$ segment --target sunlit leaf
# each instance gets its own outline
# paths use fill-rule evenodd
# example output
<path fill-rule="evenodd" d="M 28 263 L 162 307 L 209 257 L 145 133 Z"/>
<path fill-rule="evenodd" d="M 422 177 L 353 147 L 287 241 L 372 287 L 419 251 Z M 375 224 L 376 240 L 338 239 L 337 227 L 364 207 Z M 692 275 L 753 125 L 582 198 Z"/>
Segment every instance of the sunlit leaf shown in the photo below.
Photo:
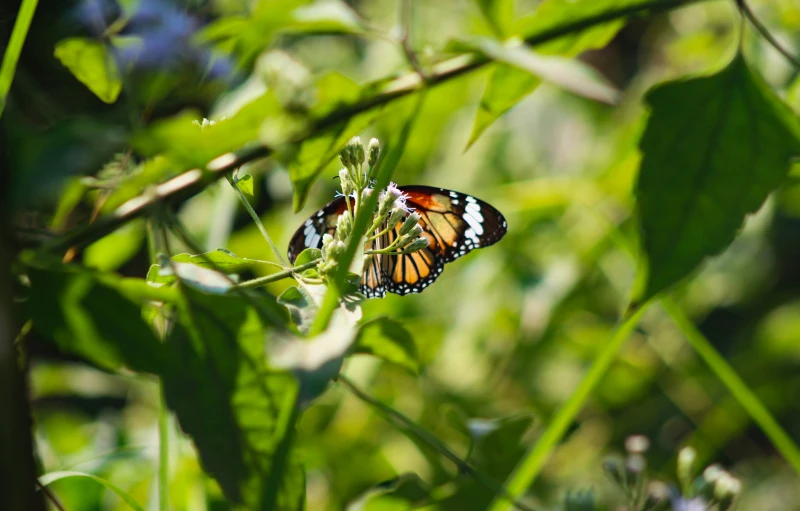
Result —
<path fill-rule="evenodd" d="M 512 27 L 514 14 L 514 0 L 475 0 L 484 17 L 498 37 L 504 37 L 510 35 L 510 31 Z"/>
<path fill-rule="evenodd" d="M 410 333 L 399 322 L 385 317 L 370 320 L 361 327 L 353 347 L 353 352 L 358 353 L 374 355 L 388 362 L 396 364 L 416 374 L 419 370 L 419 363 L 416 345 Z"/>
<path fill-rule="evenodd" d="M 608 104 L 615 104 L 618 100 L 619 93 L 597 72 L 589 66 L 577 60 L 558 57 L 541 55 L 523 45 L 518 42 L 511 42 L 504 44 L 486 38 L 475 41 L 475 46 L 482 52 L 494 60 L 514 67 L 520 70 L 526 71 L 540 79 L 583 97 Z"/>
<path fill-rule="evenodd" d="M 55 472 L 50 472 L 39 477 L 38 482 L 43 486 L 47 486 L 57 481 L 72 478 L 88 478 L 100 484 L 104 487 L 118 495 L 130 508 L 136 511 L 144 511 L 144 508 L 127 492 L 123 490 L 106 479 L 100 477 L 93 474 L 76 471 L 59 471 Z"/>
<path fill-rule="evenodd" d="M 648 93 L 647 102 L 652 111 L 640 143 L 643 156 L 636 190 L 644 253 L 643 269 L 640 275 L 638 301 L 644 301 L 680 280 L 697 267 L 702 260 L 721 251 L 731 243 L 747 214 L 757 211 L 770 192 L 782 182 L 789 171 L 791 158 L 800 155 L 800 121 L 772 91 L 762 78 L 749 69 L 740 54 L 725 69 L 711 76 L 673 82 L 658 86 Z"/>
<path fill-rule="evenodd" d="M 76 78 L 90 89 L 98 98 L 107 103 L 114 103 L 119 95 L 122 85 L 120 74 L 116 63 L 103 43 L 86 38 L 70 38 L 59 41 L 56 45 L 54 55 Z"/>
<path fill-rule="evenodd" d="M 330 33 L 359 34 L 365 32 L 365 24 L 351 8 L 343 2 L 336 0 L 321 0 L 309 5 L 300 7 L 294 10 L 291 15 L 292 21 L 285 29 L 286 31 L 297 32 Z"/>
<path fill-rule="evenodd" d="M 251 197 L 253 197 L 254 193 L 253 186 L 253 180 L 251 175 L 247 174 L 240 177 L 236 180 L 236 185 L 242 192 Z"/>
<path fill-rule="evenodd" d="M 523 39 L 534 38 L 560 27 L 622 8 L 648 3 L 648 0 L 544 0 L 533 13 L 520 19 L 516 24 L 513 33 Z M 479 106 L 468 146 L 475 142 L 487 127 L 505 112 L 530 93 L 541 83 L 538 77 L 515 67 L 504 64 L 496 67 L 492 74 Z M 535 51 L 543 55 L 557 55 L 567 57 L 573 57 L 587 50 L 601 48 L 609 42 L 624 24 L 624 20 L 620 19 L 567 34 L 543 44 L 534 46 Z"/>
<path fill-rule="evenodd" d="M 74 268 L 64 271 L 30 268 L 27 273 L 31 282 L 29 311 L 35 330 L 45 338 L 54 341 L 63 351 L 78 355 L 108 369 L 118 369 L 124 366 L 132 370 L 157 373 L 166 365 L 166 354 L 162 345 L 147 324 L 140 317 L 141 302 L 137 303 L 130 298 L 130 292 L 138 293 L 142 288 L 125 287 L 124 280 L 111 276 L 101 280 L 95 273 Z"/>
<path fill-rule="evenodd" d="M 85 266 L 102 271 L 111 271 L 119 268 L 139 252 L 144 242 L 144 226 L 142 222 L 131 222 L 88 246 L 84 252 L 83 261 Z"/>
<path fill-rule="evenodd" d="M 345 511 L 407 511 L 415 508 L 415 503 L 420 502 L 429 497 L 430 490 L 417 474 L 411 473 L 405 473 L 391 480 L 381 483 L 370 489 L 354 501 L 349 504 Z"/>
<path fill-rule="evenodd" d="M 294 427 L 293 418 L 298 386 L 290 374 L 269 370 L 264 347 L 273 335 L 271 325 L 264 324 L 255 310 L 239 297 L 206 295 L 183 288 L 184 298 L 178 310 L 177 323 L 165 343 L 180 362 L 162 374 L 168 406 L 176 412 L 181 428 L 194 440 L 203 467 L 216 479 L 228 499 L 249 509 L 263 509 L 268 500 L 276 500 L 274 509 L 290 511 L 302 509 L 305 493 L 303 470 L 291 453 L 285 466 L 273 467 L 279 448 Z M 273 486 L 281 489 L 277 494 L 267 494 L 266 489 Z"/>

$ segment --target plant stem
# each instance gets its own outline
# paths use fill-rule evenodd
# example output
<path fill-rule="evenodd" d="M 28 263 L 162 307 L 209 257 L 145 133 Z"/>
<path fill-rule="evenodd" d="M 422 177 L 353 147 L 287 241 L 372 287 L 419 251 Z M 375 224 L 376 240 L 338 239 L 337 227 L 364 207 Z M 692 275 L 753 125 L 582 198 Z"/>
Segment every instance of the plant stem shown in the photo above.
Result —
<path fill-rule="evenodd" d="M 360 389 L 346 376 L 340 373 L 337 379 L 356 397 L 380 411 L 389 421 L 406 429 L 419 439 L 440 453 L 456 465 L 460 473 L 468 474 L 474 478 L 497 496 L 508 500 L 508 504 L 514 506 L 523 511 L 531 511 L 531 508 L 515 500 L 504 487 L 490 477 L 477 470 L 464 460 L 454 453 L 435 436 L 414 421 L 398 411 L 367 394 Z"/>
<path fill-rule="evenodd" d="M 259 230 L 262 236 L 267 242 L 276 258 L 282 267 L 286 268 L 288 264 L 283 258 L 277 246 L 269 235 L 260 219 L 252 207 L 241 189 L 236 184 L 231 175 L 227 175 L 228 181 L 236 193 L 240 201 L 248 212 Z"/>
<path fill-rule="evenodd" d="M 604 347 L 578 386 L 557 412 L 545 431 L 531 450 L 524 456 L 507 481 L 506 486 L 511 497 L 516 499 L 525 492 L 535 480 L 547 460 L 579 412 L 614 361 L 618 352 L 638 323 L 648 304 L 645 303 L 619 325 L 611 339 Z M 507 502 L 495 499 L 489 511 L 505 511 L 510 507 Z"/>
<path fill-rule="evenodd" d="M 783 56 L 798 69 L 800 69 L 800 58 L 796 57 L 779 42 L 769 31 L 766 27 L 755 15 L 747 3 L 743 0 L 736 0 L 744 17 L 748 19 L 750 22 L 769 44 L 771 45 Z"/>
<path fill-rule="evenodd" d="M 0 67 L 0 116 L 2 116 L 7 96 L 11 86 L 19 58 L 33 17 L 37 6 L 38 0 L 23 0 L 20 7 L 14 27 L 3 58 L 2 67 Z"/>
<path fill-rule="evenodd" d="M 228 292 L 231 293 L 239 290 L 250 289 L 261 287 L 269 283 L 291 277 L 295 274 L 316 267 L 318 259 L 312 261 L 295 267 L 290 268 L 262 277 L 246 281 L 232 286 Z"/>
<path fill-rule="evenodd" d="M 158 477 L 159 499 L 159 511 L 169 511 L 169 416 L 165 396 L 164 383 L 160 381 L 159 386 L 159 393 L 160 397 L 159 406 L 158 424 L 159 428 L 159 473 Z"/>
<path fill-rule="evenodd" d="M 800 475 L 800 450 L 797 445 L 770 413 L 757 396 L 748 386 L 685 314 L 677 303 L 671 298 L 663 298 L 660 303 L 663 308 L 697 353 L 726 387 L 750 416 L 759 426 L 782 456 L 792 465 L 796 472 Z"/>

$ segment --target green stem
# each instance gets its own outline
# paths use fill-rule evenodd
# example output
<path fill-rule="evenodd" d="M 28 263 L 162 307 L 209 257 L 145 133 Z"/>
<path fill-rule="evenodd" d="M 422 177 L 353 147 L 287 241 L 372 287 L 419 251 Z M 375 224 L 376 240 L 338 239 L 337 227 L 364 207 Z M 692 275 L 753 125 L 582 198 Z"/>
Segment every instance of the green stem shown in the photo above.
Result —
<path fill-rule="evenodd" d="M 340 373 L 337 380 L 345 386 L 354 396 L 380 411 L 390 422 L 405 429 L 455 464 L 460 472 L 471 476 L 497 496 L 508 500 L 508 504 L 514 506 L 523 511 L 531 511 L 531 508 L 515 500 L 503 486 L 490 477 L 477 470 L 453 452 L 435 436 L 407 416 L 367 394 L 360 389 L 346 376 Z"/>
<path fill-rule="evenodd" d="M 160 399 L 159 406 L 158 424 L 159 430 L 159 468 L 158 477 L 159 511 L 169 511 L 169 415 L 165 397 L 164 383 L 160 381 L 159 390 Z"/>
<path fill-rule="evenodd" d="M 662 298 L 661 305 L 698 354 L 728 389 L 734 397 L 750 416 L 759 426 L 782 456 L 792 465 L 796 472 L 800 475 L 800 449 L 754 393 L 685 314 L 674 300 L 670 298 Z"/>
<path fill-rule="evenodd" d="M 0 116 L 2 116 L 7 96 L 11 86 L 19 58 L 33 17 L 37 6 L 38 0 L 23 0 L 5 53 L 0 71 Z"/>
<path fill-rule="evenodd" d="M 262 287 L 269 283 L 291 277 L 295 274 L 316 267 L 318 259 L 312 261 L 295 267 L 290 268 L 262 277 L 246 281 L 232 286 L 228 292 L 230 293 L 241 290 Z"/>
<path fill-rule="evenodd" d="M 604 347 L 576 389 L 558 411 L 536 444 L 521 460 L 507 482 L 506 486 L 511 497 L 516 499 L 527 490 L 539 474 L 543 466 L 573 421 L 616 358 L 618 352 L 637 324 L 648 304 L 644 304 L 618 326 L 612 338 Z M 507 502 L 495 499 L 489 511 L 505 511 L 510 507 Z"/>
<path fill-rule="evenodd" d="M 228 181 L 236 193 L 240 201 L 248 212 L 258 228 L 262 236 L 266 241 L 270 247 L 276 258 L 285 269 L 288 265 L 277 246 L 271 238 L 263 225 L 263 224 L 245 196 L 243 191 L 238 187 L 231 175 L 227 175 Z"/>

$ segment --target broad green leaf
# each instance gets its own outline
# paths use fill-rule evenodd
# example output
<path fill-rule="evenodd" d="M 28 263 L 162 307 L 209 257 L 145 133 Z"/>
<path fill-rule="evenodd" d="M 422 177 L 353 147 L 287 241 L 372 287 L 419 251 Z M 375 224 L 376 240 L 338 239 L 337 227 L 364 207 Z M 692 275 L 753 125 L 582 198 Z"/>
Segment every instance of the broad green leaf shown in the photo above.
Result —
<path fill-rule="evenodd" d="M 252 175 L 246 174 L 236 180 L 236 186 L 245 194 L 251 197 L 254 197 L 253 180 Z"/>
<path fill-rule="evenodd" d="M 732 242 L 746 215 L 757 210 L 770 192 L 780 185 L 789 171 L 791 158 L 800 155 L 800 120 L 773 92 L 760 76 L 751 71 L 740 54 L 725 69 L 711 76 L 671 82 L 654 88 L 646 96 L 651 114 L 639 144 L 643 155 L 636 189 L 644 257 L 640 273 L 638 300 L 644 301 L 677 282 L 692 271 L 707 257 L 722 251 Z"/>
<path fill-rule="evenodd" d="M 220 248 L 213 251 L 195 255 L 184 253 L 173 256 L 172 261 L 180 263 L 191 263 L 206 268 L 218 270 L 228 274 L 232 274 L 239 273 L 260 264 L 270 264 L 269 262 L 260 260 L 240 257 L 225 248 Z"/>
<path fill-rule="evenodd" d="M 84 251 L 83 262 L 85 266 L 102 271 L 111 271 L 116 270 L 138 253 L 144 243 L 144 226 L 142 221 L 135 221 L 125 225 L 88 246 Z"/>
<path fill-rule="evenodd" d="M 140 306 L 149 297 L 142 293 L 143 289 L 135 281 L 147 286 L 141 279 L 120 279 L 110 274 L 101 279 L 98 274 L 76 268 L 69 268 L 64 271 L 30 268 L 27 273 L 31 283 L 29 309 L 34 328 L 42 336 L 53 341 L 64 351 L 78 355 L 100 366 L 114 370 L 124 366 L 136 371 L 158 373 L 167 362 L 165 350 L 151 329 L 140 317 Z"/>
<path fill-rule="evenodd" d="M 74 471 L 59 471 L 47 473 L 38 478 L 38 482 L 43 486 L 47 486 L 57 481 L 75 477 L 91 479 L 118 495 L 129 507 L 136 511 L 144 511 L 143 507 L 136 502 L 131 495 L 109 481 L 105 479 L 89 473 Z"/>
<path fill-rule="evenodd" d="M 115 61 L 109 53 L 107 47 L 102 43 L 86 38 L 70 38 L 59 41 L 56 45 L 54 55 L 76 78 L 90 89 L 98 98 L 107 103 L 114 103 L 119 95 L 122 84 L 120 74 Z"/>
<path fill-rule="evenodd" d="M 513 24 L 514 12 L 514 0 L 475 0 L 484 17 L 498 38 L 504 38 L 509 35 Z"/>
<path fill-rule="evenodd" d="M 648 3 L 648 0 L 544 0 L 532 14 L 518 20 L 513 33 L 523 39 L 533 39 L 560 27 L 624 8 Z M 539 77 L 532 75 L 528 72 L 506 64 L 499 64 L 492 72 L 480 103 L 468 146 L 475 142 L 483 132 L 498 118 L 534 90 L 541 82 Z M 534 50 L 543 55 L 556 55 L 566 57 L 573 57 L 587 50 L 604 47 L 624 25 L 624 20 L 620 19 L 568 34 L 543 44 L 535 45 Z"/>
<path fill-rule="evenodd" d="M 474 42 L 475 47 L 493 60 L 506 64 L 527 72 L 545 81 L 577 95 L 608 104 L 615 104 L 619 98 L 619 94 L 599 73 L 589 66 L 577 60 L 551 56 L 540 55 L 518 41 L 510 41 L 504 44 L 490 39 L 483 38 Z"/>
<path fill-rule="evenodd" d="M 353 347 L 353 352 L 373 355 L 400 366 L 416 374 L 419 370 L 419 363 L 416 345 L 410 333 L 398 322 L 389 318 L 381 317 L 365 323 L 360 329 Z"/>
<path fill-rule="evenodd" d="M 182 287 L 183 299 L 177 309 L 177 323 L 167 339 L 166 346 L 172 351 L 177 362 L 162 374 L 167 403 L 176 414 L 182 430 L 192 437 L 205 470 L 216 479 L 228 500 L 247 509 L 265 509 L 268 501 L 274 500 L 274 509 L 290 511 L 303 509 L 305 486 L 302 467 L 288 448 L 293 428 L 298 384 L 289 373 L 269 370 L 264 346 L 273 340 L 274 332 L 243 299 L 233 296 L 206 295 Z M 273 461 L 282 458 L 289 460 L 273 468 Z M 270 494 L 267 490 L 273 487 L 281 488 L 279 492 Z"/>

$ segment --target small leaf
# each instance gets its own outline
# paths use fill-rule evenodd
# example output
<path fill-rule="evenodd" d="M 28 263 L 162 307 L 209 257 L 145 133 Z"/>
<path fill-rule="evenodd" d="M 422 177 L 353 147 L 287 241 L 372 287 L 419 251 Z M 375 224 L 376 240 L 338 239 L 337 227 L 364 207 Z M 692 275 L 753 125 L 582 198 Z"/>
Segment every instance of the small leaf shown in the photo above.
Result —
<path fill-rule="evenodd" d="M 131 495 L 109 481 L 105 479 L 89 473 L 74 471 L 58 471 L 45 474 L 39 477 L 38 481 L 41 486 L 47 486 L 57 481 L 65 479 L 78 477 L 90 479 L 100 484 L 117 495 L 131 508 L 136 511 L 145 511 L 135 500 Z"/>
<path fill-rule="evenodd" d="M 120 74 L 116 63 L 109 53 L 107 47 L 102 43 L 86 38 L 70 38 L 59 41 L 56 45 L 54 55 L 81 82 L 85 85 L 100 99 L 106 103 L 114 103 L 118 97 L 122 86 Z"/>
<path fill-rule="evenodd" d="M 398 322 L 389 318 L 381 317 L 370 321 L 364 324 L 359 331 L 358 336 L 353 347 L 353 352 L 357 353 L 374 355 L 388 362 L 397 364 L 415 374 L 419 372 L 419 363 L 416 345 L 410 333 Z"/>
<path fill-rule="evenodd" d="M 544 56 L 537 53 L 518 42 L 511 41 L 505 44 L 484 38 L 475 42 L 475 46 L 483 53 L 492 59 L 528 72 L 545 81 L 562 88 L 577 95 L 608 104 L 614 104 L 618 102 L 619 94 L 599 73 L 589 66 L 577 60 L 551 56 Z"/>
<path fill-rule="evenodd" d="M 254 195 L 253 180 L 251 175 L 246 174 L 236 180 L 236 186 L 245 194 L 251 197 L 255 196 Z"/>
<path fill-rule="evenodd" d="M 144 240 L 144 224 L 138 221 L 127 224 L 88 246 L 84 251 L 83 262 L 85 266 L 102 271 L 115 271 L 136 255 L 142 247 Z"/>
<path fill-rule="evenodd" d="M 289 32 L 359 34 L 365 32 L 365 24 L 351 8 L 343 2 L 335 0 L 324 0 L 315 2 L 311 5 L 299 7 L 293 11 L 291 17 L 293 22 L 283 29 Z"/>
<path fill-rule="evenodd" d="M 295 266 L 301 266 L 303 265 L 319 259 L 322 257 L 322 252 L 320 249 L 312 248 L 307 248 L 300 253 L 297 257 L 295 261 Z"/>
<path fill-rule="evenodd" d="M 124 366 L 137 371 L 158 373 L 166 362 L 166 354 L 162 345 L 148 325 L 140 318 L 140 305 L 145 302 L 147 297 L 140 294 L 141 288 L 113 275 L 105 275 L 102 281 L 96 273 L 69 267 L 67 271 L 57 271 L 35 268 L 29 268 L 27 273 L 31 283 L 29 309 L 34 328 L 40 335 L 55 342 L 63 351 L 78 355 L 102 367 L 115 370 Z M 137 295 L 141 299 L 136 304 L 130 297 Z M 141 279 L 131 279 L 146 285 Z"/>
<path fill-rule="evenodd" d="M 652 111 L 639 145 L 643 155 L 636 191 L 645 260 L 640 271 L 638 301 L 644 301 L 672 285 L 690 273 L 706 258 L 723 250 L 732 242 L 746 215 L 757 210 L 770 192 L 780 185 L 789 171 L 791 158 L 800 155 L 800 120 L 773 92 L 762 78 L 749 69 L 741 55 L 737 55 L 725 69 L 711 76 L 672 82 L 658 86 L 648 93 L 646 99 Z"/>
<path fill-rule="evenodd" d="M 407 511 L 419 506 L 414 505 L 430 497 L 430 488 L 416 473 L 404 473 L 395 478 L 377 485 L 365 492 L 357 499 L 347 506 L 346 511 Z"/>

